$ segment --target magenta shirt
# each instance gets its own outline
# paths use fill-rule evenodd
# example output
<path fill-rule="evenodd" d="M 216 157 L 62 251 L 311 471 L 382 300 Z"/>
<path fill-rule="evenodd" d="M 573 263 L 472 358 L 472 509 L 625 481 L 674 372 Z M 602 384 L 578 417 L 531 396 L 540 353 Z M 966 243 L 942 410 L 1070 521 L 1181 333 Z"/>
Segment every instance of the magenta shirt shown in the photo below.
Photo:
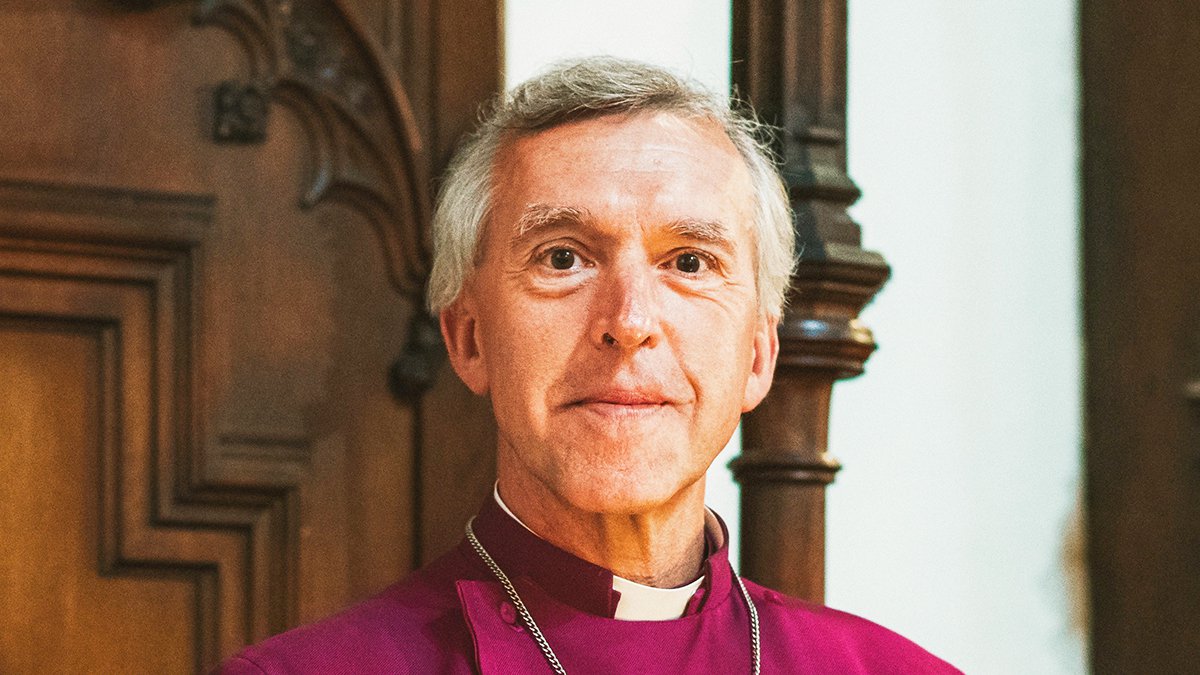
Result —
<path fill-rule="evenodd" d="M 304 673 L 338 674 L 399 673 L 543 673 L 551 670 L 499 584 L 464 539 L 455 549 L 375 597 L 324 620 L 286 632 L 244 650 L 220 666 L 223 674 Z M 620 594 L 612 589 L 612 573 L 555 547 L 524 529 L 490 499 L 473 525 L 479 539 L 509 577 L 568 673 L 730 673 L 751 672 L 750 621 L 745 603 L 733 580 L 726 547 L 719 548 L 704 561 L 705 580 L 688 604 L 683 618 L 664 621 L 625 621 L 612 618 Z M 760 618 L 762 673 L 956 673 L 961 672 L 890 630 L 858 617 L 787 596 L 746 581 Z"/>

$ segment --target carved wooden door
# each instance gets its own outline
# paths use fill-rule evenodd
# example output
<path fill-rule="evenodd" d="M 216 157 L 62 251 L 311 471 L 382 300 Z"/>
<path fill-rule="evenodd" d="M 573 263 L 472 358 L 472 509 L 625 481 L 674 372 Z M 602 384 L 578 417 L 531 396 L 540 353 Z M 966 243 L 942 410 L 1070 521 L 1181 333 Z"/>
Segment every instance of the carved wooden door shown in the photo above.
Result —
<path fill-rule="evenodd" d="M 460 522 L 490 486 L 492 442 L 486 409 L 436 363 L 436 350 L 411 339 L 427 263 L 430 176 L 498 78 L 495 4 L 465 3 L 220 0 L 172 3 L 14 0 L 0 5 L 0 672 L 184 672 L 206 669 L 242 644 L 335 610 L 388 584 L 453 540 Z M 400 358 L 399 381 L 411 390 L 398 397 L 387 375 Z"/>

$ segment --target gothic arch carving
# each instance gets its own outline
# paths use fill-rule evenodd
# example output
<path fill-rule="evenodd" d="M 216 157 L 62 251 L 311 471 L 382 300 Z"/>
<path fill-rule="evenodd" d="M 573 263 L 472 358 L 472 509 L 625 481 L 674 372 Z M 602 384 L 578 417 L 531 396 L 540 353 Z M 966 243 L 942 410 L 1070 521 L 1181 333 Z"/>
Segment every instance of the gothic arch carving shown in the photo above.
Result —
<path fill-rule="evenodd" d="M 430 213 L 428 153 L 417 127 L 407 94 L 394 67 L 385 62 L 380 46 L 364 29 L 345 0 L 199 0 L 194 17 L 195 24 L 221 26 L 236 36 L 249 58 L 249 78 L 239 86 L 216 87 L 215 116 L 228 109 L 252 127 L 255 114 L 268 115 L 271 100 L 287 106 L 298 115 L 311 136 L 312 176 L 300 202 L 308 208 L 331 198 L 361 209 L 375 228 L 386 255 L 392 284 L 405 296 L 419 303 L 424 293 L 430 249 L 427 226 Z M 251 104 L 238 106 L 239 91 Z M 222 92 L 233 102 L 222 107 Z M 260 96 L 266 105 L 252 103 Z"/>

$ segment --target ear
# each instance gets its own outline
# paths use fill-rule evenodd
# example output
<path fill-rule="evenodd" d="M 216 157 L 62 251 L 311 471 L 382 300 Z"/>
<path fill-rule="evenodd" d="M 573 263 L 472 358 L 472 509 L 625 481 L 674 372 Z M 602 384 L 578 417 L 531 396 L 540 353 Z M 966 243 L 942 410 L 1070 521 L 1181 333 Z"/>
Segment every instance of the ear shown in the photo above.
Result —
<path fill-rule="evenodd" d="M 753 346 L 753 359 L 745 388 L 742 413 L 748 412 L 757 406 L 765 397 L 771 386 L 779 350 L 778 317 L 763 315 L 758 321 L 755 331 Z"/>
<path fill-rule="evenodd" d="M 489 389 L 488 376 L 484 354 L 479 337 L 478 318 L 473 304 L 464 289 L 459 298 L 440 313 L 440 328 L 450 362 L 456 373 L 471 391 L 478 395 L 485 395 Z"/>

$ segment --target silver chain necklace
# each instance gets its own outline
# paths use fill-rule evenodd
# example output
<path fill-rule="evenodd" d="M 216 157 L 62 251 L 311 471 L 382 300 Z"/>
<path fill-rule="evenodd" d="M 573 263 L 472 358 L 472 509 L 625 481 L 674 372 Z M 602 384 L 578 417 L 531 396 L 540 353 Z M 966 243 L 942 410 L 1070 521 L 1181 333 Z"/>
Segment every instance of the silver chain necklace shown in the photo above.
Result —
<path fill-rule="evenodd" d="M 490 570 L 500 582 L 510 600 L 553 671 L 559 675 L 567 675 L 565 670 L 508 577 L 483 546 L 474 533 L 472 526 L 474 516 L 465 525 L 465 534 L 469 543 Z M 754 675 L 760 675 L 760 626 L 756 608 L 740 576 L 733 572 L 734 578 L 746 603 L 750 617 L 750 631 L 752 654 L 752 671 Z"/>

